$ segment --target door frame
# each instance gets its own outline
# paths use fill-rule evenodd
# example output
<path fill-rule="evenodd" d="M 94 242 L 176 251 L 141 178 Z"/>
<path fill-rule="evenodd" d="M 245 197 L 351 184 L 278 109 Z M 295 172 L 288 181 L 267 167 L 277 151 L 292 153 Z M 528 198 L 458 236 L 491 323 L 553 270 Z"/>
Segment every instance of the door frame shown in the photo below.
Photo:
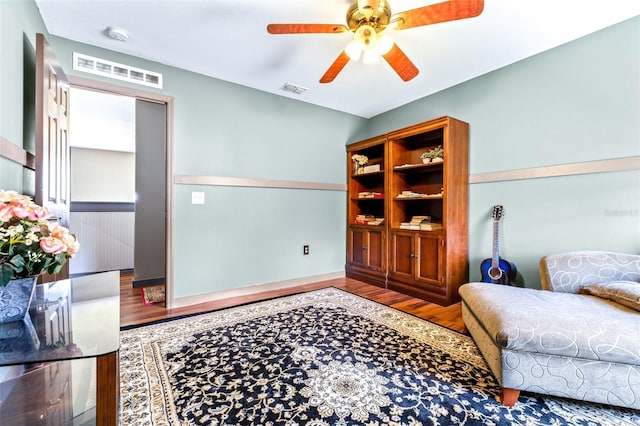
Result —
<path fill-rule="evenodd" d="M 174 165 L 173 157 L 174 135 L 174 97 L 146 91 L 126 86 L 122 86 L 72 75 L 68 76 L 71 87 L 131 97 L 142 100 L 165 104 L 166 108 L 166 171 L 166 209 L 165 232 L 166 236 L 165 257 L 166 264 L 165 273 L 165 307 L 170 310 L 173 306 L 174 297 L 173 274 L 174 267 L 173 262 L 174 245 L 173 238 L 173 213 L 174 209 L 173 194 L 173 187 Z"/>

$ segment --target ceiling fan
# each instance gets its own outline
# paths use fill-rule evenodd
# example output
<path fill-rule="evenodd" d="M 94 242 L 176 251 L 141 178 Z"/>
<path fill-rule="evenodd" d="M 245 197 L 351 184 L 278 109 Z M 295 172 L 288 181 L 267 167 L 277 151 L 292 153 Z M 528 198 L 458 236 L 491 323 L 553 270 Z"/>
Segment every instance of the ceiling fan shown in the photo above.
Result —
<path fill-rule="evenodd" d="M 451 0 L 398 13 L 393 15 L 389 4 L 386 0 L 355 0 L 347 9 L 347 25 L 337 24 L 294 23 L 284 24 L 268 24 L 267 31 L 271 34 L 332 33 L 354 32 L 354 38 L 340 54 L 320 79 L 320 83 L 329 83 L 336 77 L 351 59 L 356 60 L 362 55 L 364 63 L 374 63 L 381 55 L 404 82 L 412 79 L 420 72 L 407 56 L 385 32 L 386 29 L 402 30 L 427 25 L 475 17 L 482 13 L 485 0 Z"/>

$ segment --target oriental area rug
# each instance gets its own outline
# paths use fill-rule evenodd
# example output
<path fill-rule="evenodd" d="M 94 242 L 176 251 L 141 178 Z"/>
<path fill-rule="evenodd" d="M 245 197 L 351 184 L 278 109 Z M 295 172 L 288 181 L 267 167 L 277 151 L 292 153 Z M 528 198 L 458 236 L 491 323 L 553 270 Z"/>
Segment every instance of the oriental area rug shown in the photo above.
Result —
<path fill-rule="evenodd" d="M 523 393 L 515 407 L 506 407 L 497 401 L 500 389 L 471 338 L 397 310 L 334 288 L 328 288 L 121 331 L 120 367 L 121 381 L 121 425 L 307 425 L 316 426 L 345 425 L 608 425 L 640 425 L 640 415 L 632 410 Z"/>

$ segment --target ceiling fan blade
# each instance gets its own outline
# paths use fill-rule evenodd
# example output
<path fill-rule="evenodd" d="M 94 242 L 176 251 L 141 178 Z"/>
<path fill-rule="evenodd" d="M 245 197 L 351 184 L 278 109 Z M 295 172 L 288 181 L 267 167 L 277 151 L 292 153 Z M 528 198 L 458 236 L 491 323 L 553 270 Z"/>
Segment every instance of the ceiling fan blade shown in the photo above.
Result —
<path fill-rule="evenodd" d="M 397 18 L 398 23 L 395 29 L 400 30 L 421 26 L 457 20 L 475 17 L 482 13 L 484 5 L 484 0 L 452 0 L 444 2 L 430 5 L 410 10 L 393 15 L 394 22 Z"/>
<path fill-rule="evenodd" d="M 395 42 L 392 47 L 383 57 L 396 72 L 404 82 L 408 81 L 416 77 L 419 72 L 417 68 L 401 49 L 400 49 Z"/>
<path fill-rule="evenodd" d="M 320 79 L 320 83 L 327 83 L 332 82 L 345 66 L 349 62 L 350 58 L 343 49 L 343 51 L 331 65 L 325 73 Z"/>
<path fill-rule="evenodd" d="M 287 34 L 310 33 L 340 33 L 350 31 L 348 27 L 338 24 L 270 24 L 266 26 L 269 34 Z"/>

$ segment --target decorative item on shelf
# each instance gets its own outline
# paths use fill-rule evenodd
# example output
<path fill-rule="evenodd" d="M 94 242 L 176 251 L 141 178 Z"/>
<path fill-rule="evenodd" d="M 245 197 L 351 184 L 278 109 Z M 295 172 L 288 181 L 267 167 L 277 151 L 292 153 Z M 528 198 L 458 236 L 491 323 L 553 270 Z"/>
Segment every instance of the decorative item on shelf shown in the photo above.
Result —
<path fill-rule="evenodd" d="M 365 155 L 359 154 L 355 154 L 351 157 L 354 164 L 354 174 L 363 174 L 364 172 L 364 167 L 368 162 L 368 157 Z"/>
<path fill-rule="evenodd" d="M 404 190 L 399 194 L 398 193 L 397 198 L 417 198 L 422 197 L 426 194 L 423 194 L 419 192 L 408 190 Z"/>
<path fill-rule="evenodd" d="M 358 193 L 358 198 L 361 199 L 365 198 L 366 199 L 373 199 L 371 198 L 379 199 L 384 198 L 384 194 L 379 192 L 371 191 L 364 191 Z"/>
<path fill-rule="evenodd" d="M 426 194 L 418 192 L 406 190 L 404 190 L 396 196 L 396 199 L 410 199 L 423 198 L 427 199 L 430 198 L 435 199 L 442 198 L 444 194 L 443 190 L 438 193 Z"/>
<path fill-rule="evenodd" d="M 423 222 L 418 226 L 420 226 L 419 230 L 426 231 L 439 231 L 443 230 L 443 225 L 440 223 Z"/>
<path fill-rule="evenodd" d="M 410 222 L 401 222 L 400 229 L 417 230 L 421 230 L 421 223 L 431 223 L 431 216 L 414 215 L 411 218 Z"/>
<path fill-rule="evenodd" d="M 431 162 L 435 163 L 444 161 L 443 158 L 444 154 L 443 149 L 441 145 L 440 145 L 421 154 L 422 161 L 426 164 Z"/>
<path fill-rule="evenodd" d="M 380 164 L 374 164 L 372 165 L 364 166 L 364 173 L 369 173 L 378 172 L 382 169 L 380 169 Z"/>
<path fill-rule="evenodd" d="M 42 273 L 54 274 L 59 272 L 66 262 L 76 254 L 79 249 L 79 244 L 75 236 L 69 233 L 68 229 L 50 220 L 51 216 L 47 209 L 32 202 L 31 198 L 13 191 L 0 191 L 0 324 L 22 320 L 28 311 L 37 277 Z"/>
<path fill-rule="evenodd" d="M 381 225 L 384 221 L 384 217 L 374 217 L 373 215 L 365 214 L 360 214 L 356 216 L 355 220 L 355 224 L 366 225 Z"/>

